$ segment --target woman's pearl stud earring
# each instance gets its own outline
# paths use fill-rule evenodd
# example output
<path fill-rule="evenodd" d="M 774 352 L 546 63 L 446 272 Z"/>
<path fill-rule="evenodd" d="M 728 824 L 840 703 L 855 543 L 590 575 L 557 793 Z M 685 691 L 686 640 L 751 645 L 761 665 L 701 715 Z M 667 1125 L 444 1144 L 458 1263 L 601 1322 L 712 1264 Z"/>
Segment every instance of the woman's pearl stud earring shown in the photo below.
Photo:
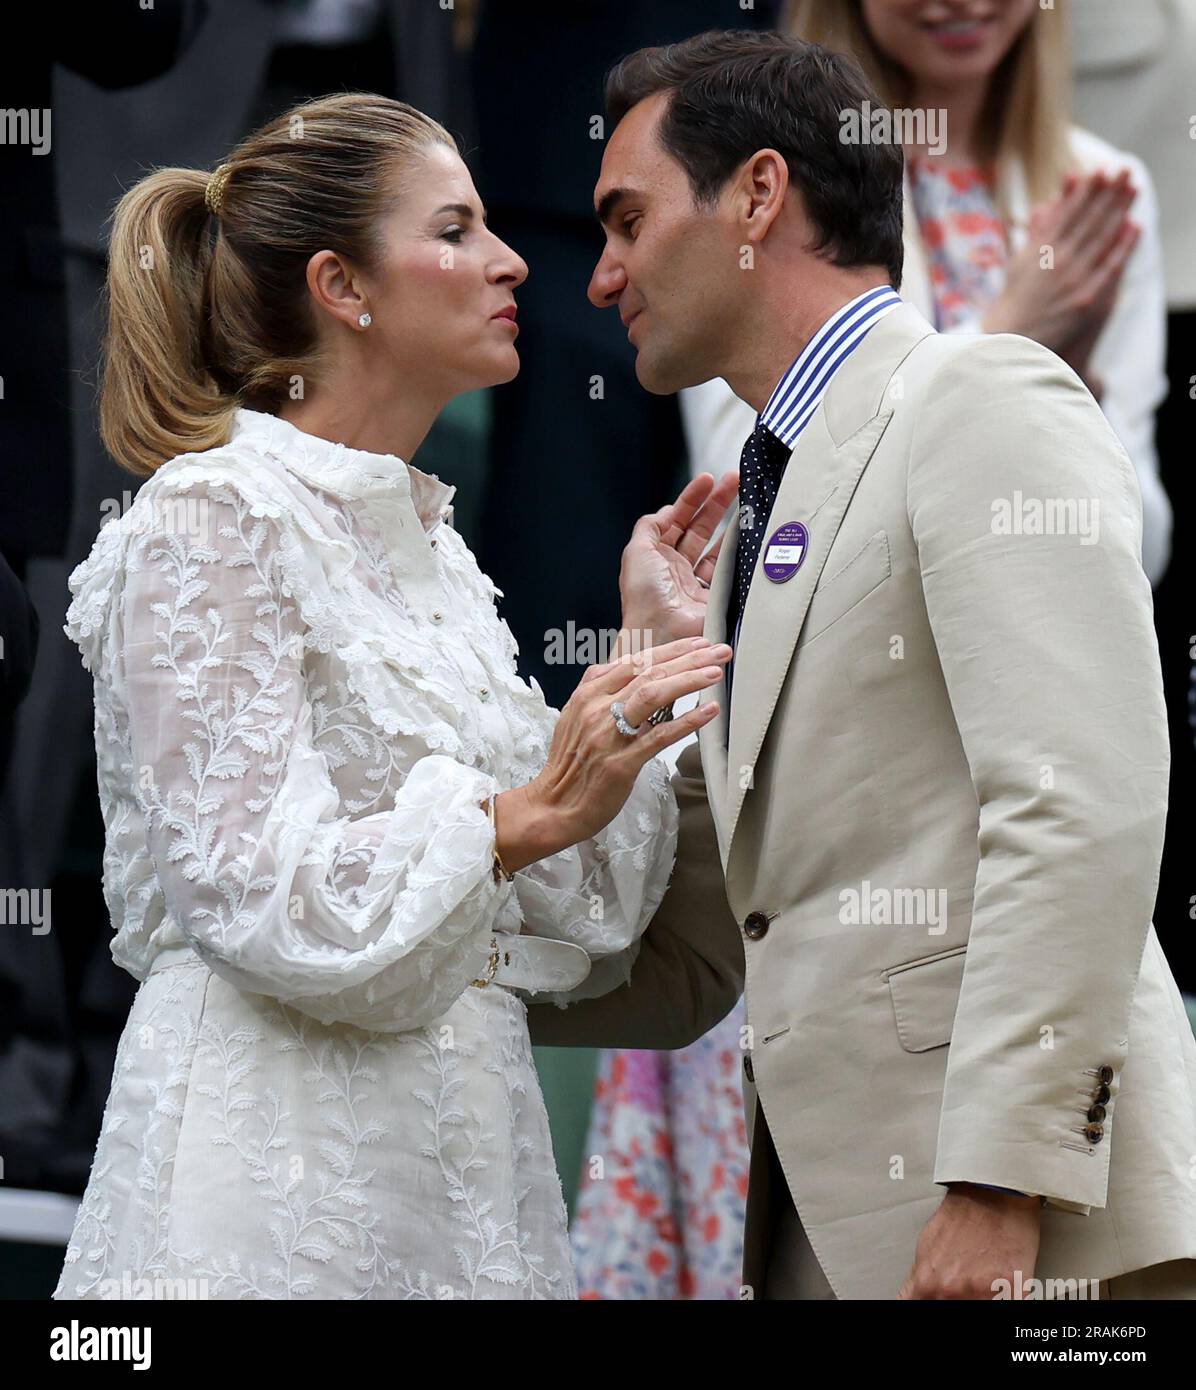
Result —
<path fill-rule="evenodd" d="M 368 312 L 364 312 L 359 317 L 358 323 L 363 329 L 369 327 L 372 322 L 372 317 Z"/>

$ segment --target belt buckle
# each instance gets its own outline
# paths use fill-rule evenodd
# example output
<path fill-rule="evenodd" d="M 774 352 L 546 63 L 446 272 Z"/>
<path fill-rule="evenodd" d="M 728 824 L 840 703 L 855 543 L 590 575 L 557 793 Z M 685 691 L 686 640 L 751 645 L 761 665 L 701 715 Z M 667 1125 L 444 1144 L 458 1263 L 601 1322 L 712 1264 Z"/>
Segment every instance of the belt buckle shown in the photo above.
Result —
<path fill-rule="evenodd" d="M 485 988 L 495 979 L 499 965 L 500 955 L 496 936 L 492 936 L 490 944 L 491 952 L 487 965 L 487 971 L 485 975 L 470 982 L 471 987 Z"/>

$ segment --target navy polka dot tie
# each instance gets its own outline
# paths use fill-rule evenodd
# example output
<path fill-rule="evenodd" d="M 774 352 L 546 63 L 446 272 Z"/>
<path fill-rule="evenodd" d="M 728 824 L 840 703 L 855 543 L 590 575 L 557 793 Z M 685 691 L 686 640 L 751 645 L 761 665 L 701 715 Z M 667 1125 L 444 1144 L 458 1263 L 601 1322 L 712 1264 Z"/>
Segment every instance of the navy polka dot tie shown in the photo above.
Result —
<path fill-rule="evenodd" d="M 737 519 L 739 532 L 735 574 L 729 605 L 727 631 L 728 640 L 734 643 L 746 604 L 749 588 L 780 484 L 791 449 L 760 421 L 743 448 L 740 464 L 739 512 Z"/>

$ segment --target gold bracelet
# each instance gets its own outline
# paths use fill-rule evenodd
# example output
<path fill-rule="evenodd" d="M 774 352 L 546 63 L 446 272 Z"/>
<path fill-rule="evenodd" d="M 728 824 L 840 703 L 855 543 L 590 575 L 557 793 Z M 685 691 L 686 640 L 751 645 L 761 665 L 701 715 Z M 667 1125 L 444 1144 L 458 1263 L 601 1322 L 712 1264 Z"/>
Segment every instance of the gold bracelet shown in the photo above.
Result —
<path fill-rule="evenodd" d="M 513 881 L 513 875 L 506 870 L 497 848 L 496 799 L 496 794 L 492 794 L 488 799 L 487 804 L 489 818 L 495 837 L 493 852 L 493 872 L 496 883 L 504 879 L 508 882 Z"/>

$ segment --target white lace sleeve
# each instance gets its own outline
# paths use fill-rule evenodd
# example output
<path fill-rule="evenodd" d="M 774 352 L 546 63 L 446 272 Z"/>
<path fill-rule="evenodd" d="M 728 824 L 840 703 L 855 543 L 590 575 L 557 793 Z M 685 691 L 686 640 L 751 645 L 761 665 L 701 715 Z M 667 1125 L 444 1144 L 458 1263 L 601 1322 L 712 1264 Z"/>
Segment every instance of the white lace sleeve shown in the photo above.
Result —
<path fill-rule="evenodd" d="M 548 1001 L 563 1005 L 604 994 L 627 982 L 639 950 L 643 933 L 663 899 L 674 866 L 679 814 L 667 767 L 655 757 L 644 766 L 623 809 L 600 834 L 516 873 L 515 885 L 527 932 L 579 944 L 588 952 L 593 965 L 587 978 L 571 992 L 537 994 L 537 1002 Z"/>
<path fill-rule="evenodd" d="M 440 753 L 417 757 L 394 797 L 394 808 L 355 818 L 343 815 L 323 754 L 313 745 L 313 715 L 303 673 L 303 623 L 278 569 L 279 528 L 215 489 L 205 497 L 205 540 L 161 532 L 140 536 L 124 592 L 122 666 L 134 761 L 149 845 L 168 911 L 211 969 L 244 990 L 274 996 L 326 1023 L 345 1022 L 373 1030 L 402 1031 L 437 1019 L 486 967 L 490 931 L 505 905 L 513 916 L 512 885 L 493 881 L 493 833 L 480 803 L 496 788 L 493 778 Z"/>

